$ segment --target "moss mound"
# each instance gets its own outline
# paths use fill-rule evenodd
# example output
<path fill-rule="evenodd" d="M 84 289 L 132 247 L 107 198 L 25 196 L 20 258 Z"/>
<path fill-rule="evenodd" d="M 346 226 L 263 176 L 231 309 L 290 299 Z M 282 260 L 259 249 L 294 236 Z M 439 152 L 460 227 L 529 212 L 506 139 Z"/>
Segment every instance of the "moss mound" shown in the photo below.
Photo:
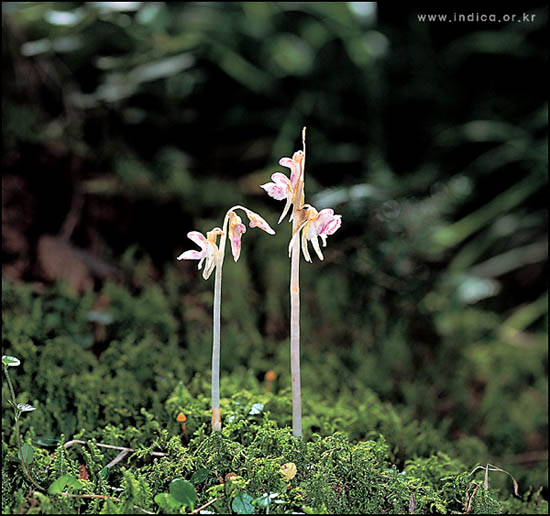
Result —
<path fill-rule="evenodd" d="M 25 477 L 19 461 L 7 389 L 3 390 L 2 440 L 2 513 L 184 513 L 196 509 L 218 513 L 438 513 L 547 512 L 548 508 L 539 491 L 520 489 L 521 497 L 512 496 L 512 482 L 505 476 L 490 471 L 488 491 L 483 485 L 483 472 L 469 473 L 487 453 L 482 442 L 473 436 L 450 442 L 444 426 L 417 420 L 404 409 L 384 402 L 368 387 L 335 390 L 327 380 L 325 392 L 304 389 L 304 439 L 294 439 L 289 427 L 291 397 L 284 376 L 269 393 L 260 370 L 239 368 L 222 376 L 223 432 L 210 435 L 209 376 L 207 366 L 201 373 L 196 366 L 208 362 L 208 351 L 179 346 L 181 335 L 169 296 L 153 285 L 133 294 L 118 285 L 108 285 L 102 293 L 110 298 L 109 317 L 94 308 L 94 294 L 78 296 L 62 285 L 41 293 L 5 282 L 3 289 L 3 353 L 20 357 L 21 365 L 10 369 L 19 402 L 31 403 L 38 409 L 21 417 L 22 440 L 33 449 L 30 471 L 39 484 L 50 489 L 49 493 L 36 492 Z M 130 447 L 133 451 L 115 461 L 121 450 L 100 446 Z M 186 414 L 185 431 L 176 418 L 179 412 Z"/>

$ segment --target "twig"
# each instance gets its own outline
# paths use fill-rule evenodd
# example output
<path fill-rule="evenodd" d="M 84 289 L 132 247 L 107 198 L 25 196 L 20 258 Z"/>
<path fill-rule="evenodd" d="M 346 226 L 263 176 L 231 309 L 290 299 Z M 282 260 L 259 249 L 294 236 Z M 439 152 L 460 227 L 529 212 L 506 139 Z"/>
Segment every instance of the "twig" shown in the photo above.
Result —
<path fill-rule="evenodd" d="M 94 443 L 96 446 L 105 448 L 112 449 L 122 450 L 127 452 L 135 452 L 139 450 L 131 448 L 111 445 L 99 443 Z M 63 448 L 67 449 L 74 444 L 90 444 L 89 442 L 80 440 L 73 440 L 65 443 Z M 154 456 L 168 456 L 168 453 L 158 452 L 148 452 Z"/>
<path fill-rule="evenodd" d="M 471 511 L 472 507 L 472 502 L 474 497 L 478 490 L 480 486 L 480 484 L 476 484 L 476 488 L 474 490 L 472 494 L 469 498 L 467 502 L 466 513 L 468 513 Z"/>
<path fill-rule="evenodd" d="M 113 497 L 105 495 L 91 494 L 76 494 L 64 492 L 60 492 L 62 493 L 57 493 L 55 494 L 76 498 L 86 498 L 103 499 L 107 499 L 115 501 L 120 501 L 120 499 Z"/>
<path fill-rule="evenodd" d="M 191 514 L 197 514 L 202 510 L 208 507 L 214 503 L 218 500 L 218 498 L 214 498 L 214 499 L 208 502 L 202 506 L 192 511 Z"/>
<path fill-rule="evenodd" d="M 485 471 L 484 486 L 487 491 L 488 487 L 488 471 L 495 471 L 504 473 L 509 476 L 512 480 L 514 488 L 514 494 L 519 497 L 519 487 L 517 482 L 513 475 L 512 475 L 507 471 L 492 464 L 488 464 L 485 466 L 478 466 L 469 474 L 472 475 L 479 469 L 484 469 Z"/>
<path fill-rule="evenodd" d="M 106 465 L 107 468 L 111 468 L 112 467 L 122 460 L 130 452 L 127 450 L 122 450 L 110 463 Z"/>

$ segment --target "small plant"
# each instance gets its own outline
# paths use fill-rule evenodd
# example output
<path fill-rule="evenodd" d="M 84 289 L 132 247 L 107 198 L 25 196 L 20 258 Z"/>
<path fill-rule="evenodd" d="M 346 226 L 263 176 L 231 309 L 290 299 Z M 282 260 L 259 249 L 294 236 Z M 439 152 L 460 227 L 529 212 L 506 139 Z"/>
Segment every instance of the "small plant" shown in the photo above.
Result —
<path fill-rule="evenodd" d="M 184 506 L 190 508 L 192 512 L 198 497 L 195 488 L 191 482 L 176 477 L 170 484 L 168 494 L 167 492 L 157 494 L 154 498 L 155 502 L 164 510 L 170 511 L 175 509 L 179 509 Z"/>
<path fill-rule="evenodd" d="M 478 466 L 471 471 L 470 476 L 474 475 L 480 469 L 485 471 L 483 483 L 477 481 L 473 481 L 470 483 L 474 488 L 473 492 L 469 495 L 465 504 L 465 513 L 470 513 L 476 503 L 482 511 L 487 513 L 500 512 L 500 506 L 497 500 L 492 497 L 489 492 L 489 471 L 494 471 L 504 473 L 512 479 L 514 496 L 519 497 L 519 487 L 515 478 L 507 471 L 491 464 L 487 464 L 484 466 Z M 483 496 L 475 496 L 482 487 Z"/>
<path fill-rule="evenodd" d="M 187 236 L 200 247 L 202 251 L 190 250 L 185 252 L 178 256 L 178 260 L 199 260 L 198 268 L 201 269 L 204 262 L 203 278 L 207 280 L 216 268 L 214 291 L 213 322 L 212 375 L 212 431 L 221 431 L 221 416 L 219 386 L 220 348 L 221 293 L 222 273 L 227 237 L 229 233 L 232 253 L 235 262 L 239 259 L 241 248 L 241 242 L 242 234 L 246 232 L 246 226 L 242 223 L 242 219 L 234 212 L 239 209 L 243 210 L 248 217 L 250 227 L 257 227 L 271 235 L 276 233 L 260 215 L 240 205 L 236 205 L 229 209 L 225 216 L 222 229 L 217 227 L 208 232 L 205 237 L 197 231 L 190 231 Z M 217 245 L 217 236 L 221 236 L 219 247 Z"/>
<path fill-rule="evenodd" d="M 303 150 L 295 152 L 292 158 L 284 157 L 280 159 L 279 164 L 290 169 L 291 173 L 290 178 L 281 173 L 276 173 L 270 178 L 274 181 L 260 186 L 270 195 L 277 200 L 286 200 L 286 204 L 280 217 L 278 223 L 282 221 L 292 205 L 293 207 L 290 219 L 292 223 L 292 234 L 289 245 L 289 255 L 291 259 L 291 277 L 290 284 L 291 306 L 291 326 L 290 330 L 291 346 L 292 408 L 293 433 L 295 437 L 302 437 L 301 395 L 300 372 L 300 308 L 299 283 L 300 230 L 302 251 L 306 261 L 311 262 L 307 241 L 311 242 L 316 253 L 322 261 L 324 258 L 319 245 L 318 238 L 322 240 L 323 246 L 326 246 L 326 238 L 341 227 L 341 215 L 335 215 L 332 209 L 324 209 L 319 212 L 312 206 L 304 203 L 304 176 L 306 152 L 305 138 L 306 128 L 302 130 Z"/>
<path fill-rule="evenodd" d="M 16 438 L 18 450 L 18 455 L 22 465 L 25 475 L 34 486 L 43 491 L 43 488 L 34 480 L 27 466 L 32 462 L 34 453 L 32 446 L 26 443 L 22 445 L 19 426 L 19 419 L 24 412 L 30 412 L 37 409 L 29 404 L 17 403 L 15 393 L 8 369 L 10 367 L 16 367 L 20 365 L 20 360 L 12 356 L 2 355 L 2 366 L 8 383 L 11 400 L 7 401 L 12 407 L 14 411 Z"/>
<path fill-rule="evenodd" d="M 177 422 L 181 423 L 182 431 L 183 431 L 186 442 L 190 441 L 189 440 L 185 422 L 187 421 L 187 417 L 184 413 L 180 412 L 177 416 L 176 418 Z"/>

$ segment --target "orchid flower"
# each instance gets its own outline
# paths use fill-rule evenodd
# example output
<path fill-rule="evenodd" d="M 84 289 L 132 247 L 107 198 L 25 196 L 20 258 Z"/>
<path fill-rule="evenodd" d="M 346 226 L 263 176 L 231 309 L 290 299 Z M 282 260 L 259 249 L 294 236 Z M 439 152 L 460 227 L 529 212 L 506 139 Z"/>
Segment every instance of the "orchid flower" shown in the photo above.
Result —
<path fill-rule="evenodd" d="M 290 169 L 290 178 L 279 172 L 271 176 L 272 182 L 260 185 L 269 195 L 277 200 L 287 200 L 278 223 L 282 222 L 292 205 L 293 209 L 290 219 L 292 223 L 292 235 L 289 245 L 289 255 L 291 259 L 291 326 L 290 331 L 291 351 L 292 407 L 293 435 L 301 438 L 302 428 L 300 371 L 300 334 L 299 317 L 300 309 L 299 286 L 300 232 L 302 252 L 306 261 L 311 262 L 308 246 L 310 240 L 318 257 L 324 259 L 318 240 L 320 237 L 324 248 L 328 236 L 334 234 L 341 225 L 341 215 L 335 215 L 333 210 L 328 208 L 324 209 L 319 212 L 312 206 L 304 203 L 304 175 L 306 152 L 305 139 L 306 127 L 302 132 L 303 149 L 294 153 L 292 159 L 287 157 L 280 159 L 279 164 Z"/>
<path fill-rule="evenodd" d="M 249 219 L 249 224 L 251 228 L 257 227 L 272 235 L 276 233 L 261 216 L 245 207 L 237 205 L 229 209 L 226 213 L 223 224 L 223 229 L 217 227 L 206 233 L 206 237 L 197 231 L 188 232 L 187 236 L 200 247 L 201 251 L 193 250 L 186 251 L 178 256 L 177 260 L 199 260 L 198 268 L 201 269 L 204 262 L 203 278 L 207 280 L 216 269 L 214 291 L 213 325 L 212 376 L 212 427 L 214 431 L 221 431 L 221 415 L 219 389 L 220 350 L 221 289 L 222 279 L 222 269 L 224 260 L 227 237 L 229 235 L 233 257 L 236 263 L 240 256 L 242 235 L 246 232 L 246 227 L 235 211 L 239 209 L 243 210 Z M 217 236 L 221 236 L 218 248 L 217 241 Z"/>
<path fill-rule="evenodd" d="M 199 260 L 198 269 L 202 268 L 203 262 L 205 262 L 205 266 L 203 272 L 203 278 L 208 279 L 215 268 L 217 259 L 219 252 L 216 242 L 217 236 L 223 234 L 223 232 L 218 226 L 212 230 L 208 232 L 206 238 L 199 231 L 192 231 L 187 234 L 188 238 L 197 244 L 201 249 L 201 251 L 191 250 L 185 252 L 178 256 L 177 260 Z"/>
<path fill-rule="evenodd" d="M 298 230 L 293 236 L 289 244 L 289 257 L 291 256 L 292 248 L 294 241 L 297 237 L 300 230 L 302 231 L 301 240 L 302 252 L 306 261 L 312 262 L 309 252 L 307 242 L 311 241 L 315 251 L 320 260 L 325 259 L 319 246 L 318 237 L 320 237 L 325 248 L 327 236 L 332 235 L 341 225 L 341 215 L 334 215 L 334 210 L 328 208 L 324 209 L 319 212 L 311 205 L 304 205 L 305 215 L 306 219 L 301 225 Z"/>
<path fill-rule="evenodd" d="M 296 197 L 298 186 L 300 182 L 303 178 L 301 174 L 305 157 L 305 151 L 298 151 L 294 153 L 292 158 L 284 157 L 280 159 L 279 164 L 290 169 L 291 173 L 290 178 L 279 172 L 275 173 L 271 176 L 272 182 L 260 185 L 269 195 L 277 200 L 282 200 L 286 199 L 286 204 L 280 217 L 278 223 L 282 221 L 288 212 Z M 303 189 L 300 197 L 303 204 Z M 290 219 L 292 221 L 292 213 Z"/>

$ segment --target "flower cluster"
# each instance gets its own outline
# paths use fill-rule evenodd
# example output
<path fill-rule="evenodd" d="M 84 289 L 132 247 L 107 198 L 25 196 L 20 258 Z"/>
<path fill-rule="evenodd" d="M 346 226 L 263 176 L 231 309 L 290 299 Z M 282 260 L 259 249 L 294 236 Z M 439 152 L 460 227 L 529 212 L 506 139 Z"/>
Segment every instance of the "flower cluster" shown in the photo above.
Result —
<path fill-rule="evenodd" d="M 272 182 L 261 185 L 271 198 L 278 200 L 286 200 L 286 204 L 279 220 L 279 224 L 289 211 L 291 205 L 296 204 L 297 209 L 301 209 L 302 219 L 298 228 L 294 233 L 289 244 L 289 255 L 294 241 L 302 230 L 302 252 L 306 261 L 312 262 L 307 243 L 311 242 L 316 253 L 322 261 L 324 258 L 319 245 L 318 237 L 320 237 L 325 248 L 326 238 L 338 230 L 341 225 L 341 215 L 335 215 L 333 210 L 328 208 L 324 209 L 319 212 L 312 206 L 303 204 L 304 198 L 303 188 L 304 176 L 303 172 L 305 157 L 305 151 L 296 151 L 292 158 L 284 157 L 278 163 L 290 169 L 290 179 L 279 171 L 271 176 Z M 297 198 L 301 191 L 299 204 Z"/>
<path fill-rule="evenodd" d="M 235 262 L 239 259 L 241 248 L 241 242 L 242 234 L 246 232 L 246 226 L 242 223 L 242 219 L 235 213 L 235 209 L 242 209 L 247 215 L 249 219 L 249 226 L 252 228 L 257 227 L 270 234 L 276 234 L 270 226 L 260 215 L 242 206 L 233 206 L 227 213 L 224 222 L 223 230 L 217 227 L 208 232 L 205 238 L 199 231 L 192 231 L 187 234 L 188 238 L 197 244 L 201 249 L 200 251 L 192 250 L 186 251 L 176 258 L 179 260 L 199 260 L 198 268 L 201 269 L 204 261 L 203 279 L 208 279 L 216 266 L 222 264 L 225 244 L 225 235 L 228 234 L 231 246 L 233 258 Z M 220 243 L 220 248 L 218 248 L 217 241 L 217 236 L 222 236 Z"/>
<path fill-rule="evenodd" d="M 279 164 L 290 169 L 290 177 L 278 172 L 271 176 L 272 182 L 260 185 L 269 195 L 277 200 L 287 200 L 278 222 L 282 222 L 292 206 L 290 221 L 294 224 L 289 247 L 289 254 L 292 258 L 291 265 L 291 342 L 292 407 L 293 435 L 299 438 L 302 434 L 301 411 L 301 398 L 299 354 L 299 265 L 300 243 L 297 239 L 301 237 L 301 250 L 306 261 L 312 262 L 307 243 L 310 241 L 319 259 L 324 260 L 319 243 L 319 237 L 324 248 L 328 236 L 333 234 L 341 227 L 341 215 L 336 215 L 333 210 L 328 208 L 318 211 L 312 206 L 304 203 L 305 133 L 305 127 L 302 132 L 303 150 L 295 152 L 291 158 L 285 157 L 280 160 Z M 220 387 L 219 382 L 220 360 L 221 290 L 223 264 L 227 238 L 229 238 L 233 259 L 237 262 L 241 254 L 242 238 L 247 229 L 240 216 L 235 212 L 240 209 L 245 212 L 249 220 L 249 228 L 257 227 L 270 234 L 276 233 L 261 216 L 245 207 L 238 205 L 229 209 L 225 216 L 222 228 L 216 227 L 207 233 L 206 237 L 197 231 L 190 231 L 187 236 L 199 246 L 200 250 L 188 250 L 178 256 L 178 260 L 199 260 L 198 269 L 204 265 L 203 278 L 207 280 L 216 268 L 214 288 L 213 319 L 212 378 L 212 431 L 221 431 Z M 182 429 L 186 432 L 183 423 L 185 416 L 181 413 Z M 220 236 L 219 247 L 216 239 Z"/>

